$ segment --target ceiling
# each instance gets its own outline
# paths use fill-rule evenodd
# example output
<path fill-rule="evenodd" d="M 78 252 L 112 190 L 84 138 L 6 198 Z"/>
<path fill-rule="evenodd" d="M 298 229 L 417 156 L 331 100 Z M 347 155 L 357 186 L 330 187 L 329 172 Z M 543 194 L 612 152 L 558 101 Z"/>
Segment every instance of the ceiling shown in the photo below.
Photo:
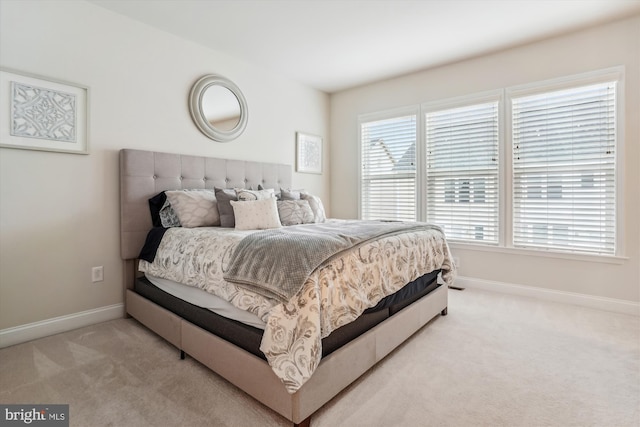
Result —
<path fill-rule="evenodd" d="M 640 12 L 640 0 L 127 0 L 87 0 L 90 2 L 220 52 L 225 52 L 250 63 L 262 66 L 312 87 L 329 93 L 407 73 L 456 61 L 555 35 Z"/>

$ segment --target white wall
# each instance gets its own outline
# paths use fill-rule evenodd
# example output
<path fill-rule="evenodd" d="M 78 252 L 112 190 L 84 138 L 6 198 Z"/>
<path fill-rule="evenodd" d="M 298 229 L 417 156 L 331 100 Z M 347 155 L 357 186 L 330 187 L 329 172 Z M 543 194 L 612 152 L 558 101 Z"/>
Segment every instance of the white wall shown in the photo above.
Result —
<path fill-rule="evenodd" d="M 90 152 L 89 156 L 0 148 L 0 330 L 115 304 L 122 303 L 122 268 L 119 253 L 119 206 L 118 149 L 131 148 L 220 157 L 294 164 L 295 132 L 299 130 L 328 137 L 329 99 L 327 95 L 220 52 L 213 51 L 82 1 L 0 1 L 0 66 L 90 86 Z M 249 105 L 249 120 L 245 133 L 235 141 L 223 144 L 212 141 L 200 133 L 189 116 L 187 98 L 191 86 L 200 76 L 211 73 L 221 74 L 233 80 L 243 91 Z M 325 175 L 294 174 L 294 185 L 318 194 L 329 205 L 329 179 Z M 104 265 L 104 282 L 91 284 L 91 266 Z M 325 163 L 330 159 L 327 148 Z"/>
<path fill-rule="evenodd" d="M 533 256 L 515 252 L 489 252 L 453 244 L 453 251 L 461 260 L 460 276 L 479 279 L 496 284 L 509 284 L 533 287 L 632 302 L 636 307 L 640 299 L 640 167 L 640 15 L 631 18 L 500 52 L 337 93 L 331 96 L 331 191 L 332 215 L 336 217 L 355 218 L 358 214 L 358 141 L 357 118 L 359 114 L 379 111 L 466 95 L 623 65 L 626 69 L 625 95 L 624 137 L 621 142 L 624 153 L 622 168 L 623 203 L 625 220 L 623 225 L 625 244 L 622 255 L 629 259 L 614 263 Z"/>

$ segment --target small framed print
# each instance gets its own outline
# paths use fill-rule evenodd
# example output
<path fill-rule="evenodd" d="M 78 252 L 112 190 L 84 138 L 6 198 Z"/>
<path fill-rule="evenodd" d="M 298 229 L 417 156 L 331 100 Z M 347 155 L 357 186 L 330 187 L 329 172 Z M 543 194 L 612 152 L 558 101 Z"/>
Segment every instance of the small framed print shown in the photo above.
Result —
<path fill-rule="evenodd" d="M 323 156 L 322 137 L 298 132 L 296 134 L 296 170 L 297 172 L 322 174 L 322 160 Z"/>
<path fill-rule="evenodd" d="M 89 89 L 84 86 L 1 68 L 0 73 L 0 147 L 61 152 L 79 154 L 89 154 L 88 131 L 88 111 Z"/>

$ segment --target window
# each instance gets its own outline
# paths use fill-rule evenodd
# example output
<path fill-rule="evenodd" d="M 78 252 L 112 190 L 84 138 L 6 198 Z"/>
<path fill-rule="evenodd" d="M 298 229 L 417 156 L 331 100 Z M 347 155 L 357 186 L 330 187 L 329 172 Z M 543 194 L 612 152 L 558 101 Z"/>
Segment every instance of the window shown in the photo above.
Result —
<path fill-rule="evenodd" d="M 420 220 L 441 225 L 450 241 L 541 251 L 619 256 L 621 230 L 617 225 L 619 208 L 616 161 L 622 155 L 617 145 L 620 109 L 623 104 L 617 95 L 622 84 L 623 68 L 616 68 L 539 83 L 507 88 L 483 94 L 424 104 L 420 107 L 359 117 L 361 164 L 360 199 L 361 219 Z"/>
<path fill-rule="evenodd" d="M 498 244 L 498 182 L 499 170 L 498 155 L 499 133 L 498 129 L 499 105 L 497 100 L 491 102 L 429 112 L 425 113 L 426 164 L 427 172 L 426 187 L 427 209 L 427 221 L 443 226 L 448 239 Z"/>
<path fill-rule="evenodd" d="M 513 244 L 517 247 L 535 247 L 611 254 L 615 254 L 615 102 L 616 82 L 609 82 L 564 90 L 512 98 L 513 191 Z"/>
<path fill-rule="evenodd" d="M 382 219 L 387 220 L 417 220 L 416 197 L 416 136 L 417 132 L 416 113 L 379 120 L 361 122 L 361 218 L 372 220 Z"/>

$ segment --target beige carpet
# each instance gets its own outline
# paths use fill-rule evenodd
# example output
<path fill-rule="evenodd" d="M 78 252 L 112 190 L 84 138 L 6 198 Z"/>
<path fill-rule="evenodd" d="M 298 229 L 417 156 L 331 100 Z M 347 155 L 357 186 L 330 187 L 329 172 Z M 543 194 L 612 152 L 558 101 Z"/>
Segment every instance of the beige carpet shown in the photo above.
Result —
<path fill-rule="evenodd" d="M 450 291 L 449 316 L 437 318 L 315 414 L 312 419 L 312 427 L 359 426 L 603 426 L 620 427 L 640 425 L 640 319 L 636 317 L 468 289 L 464 291 Z M 71 426 L 288 426 L 286 420 L 255 401 L 190 358 L 180 362 L 178 351 L 131 319 L 120 319 L 0 350 L 0 403 L 69 403 Z"/>

